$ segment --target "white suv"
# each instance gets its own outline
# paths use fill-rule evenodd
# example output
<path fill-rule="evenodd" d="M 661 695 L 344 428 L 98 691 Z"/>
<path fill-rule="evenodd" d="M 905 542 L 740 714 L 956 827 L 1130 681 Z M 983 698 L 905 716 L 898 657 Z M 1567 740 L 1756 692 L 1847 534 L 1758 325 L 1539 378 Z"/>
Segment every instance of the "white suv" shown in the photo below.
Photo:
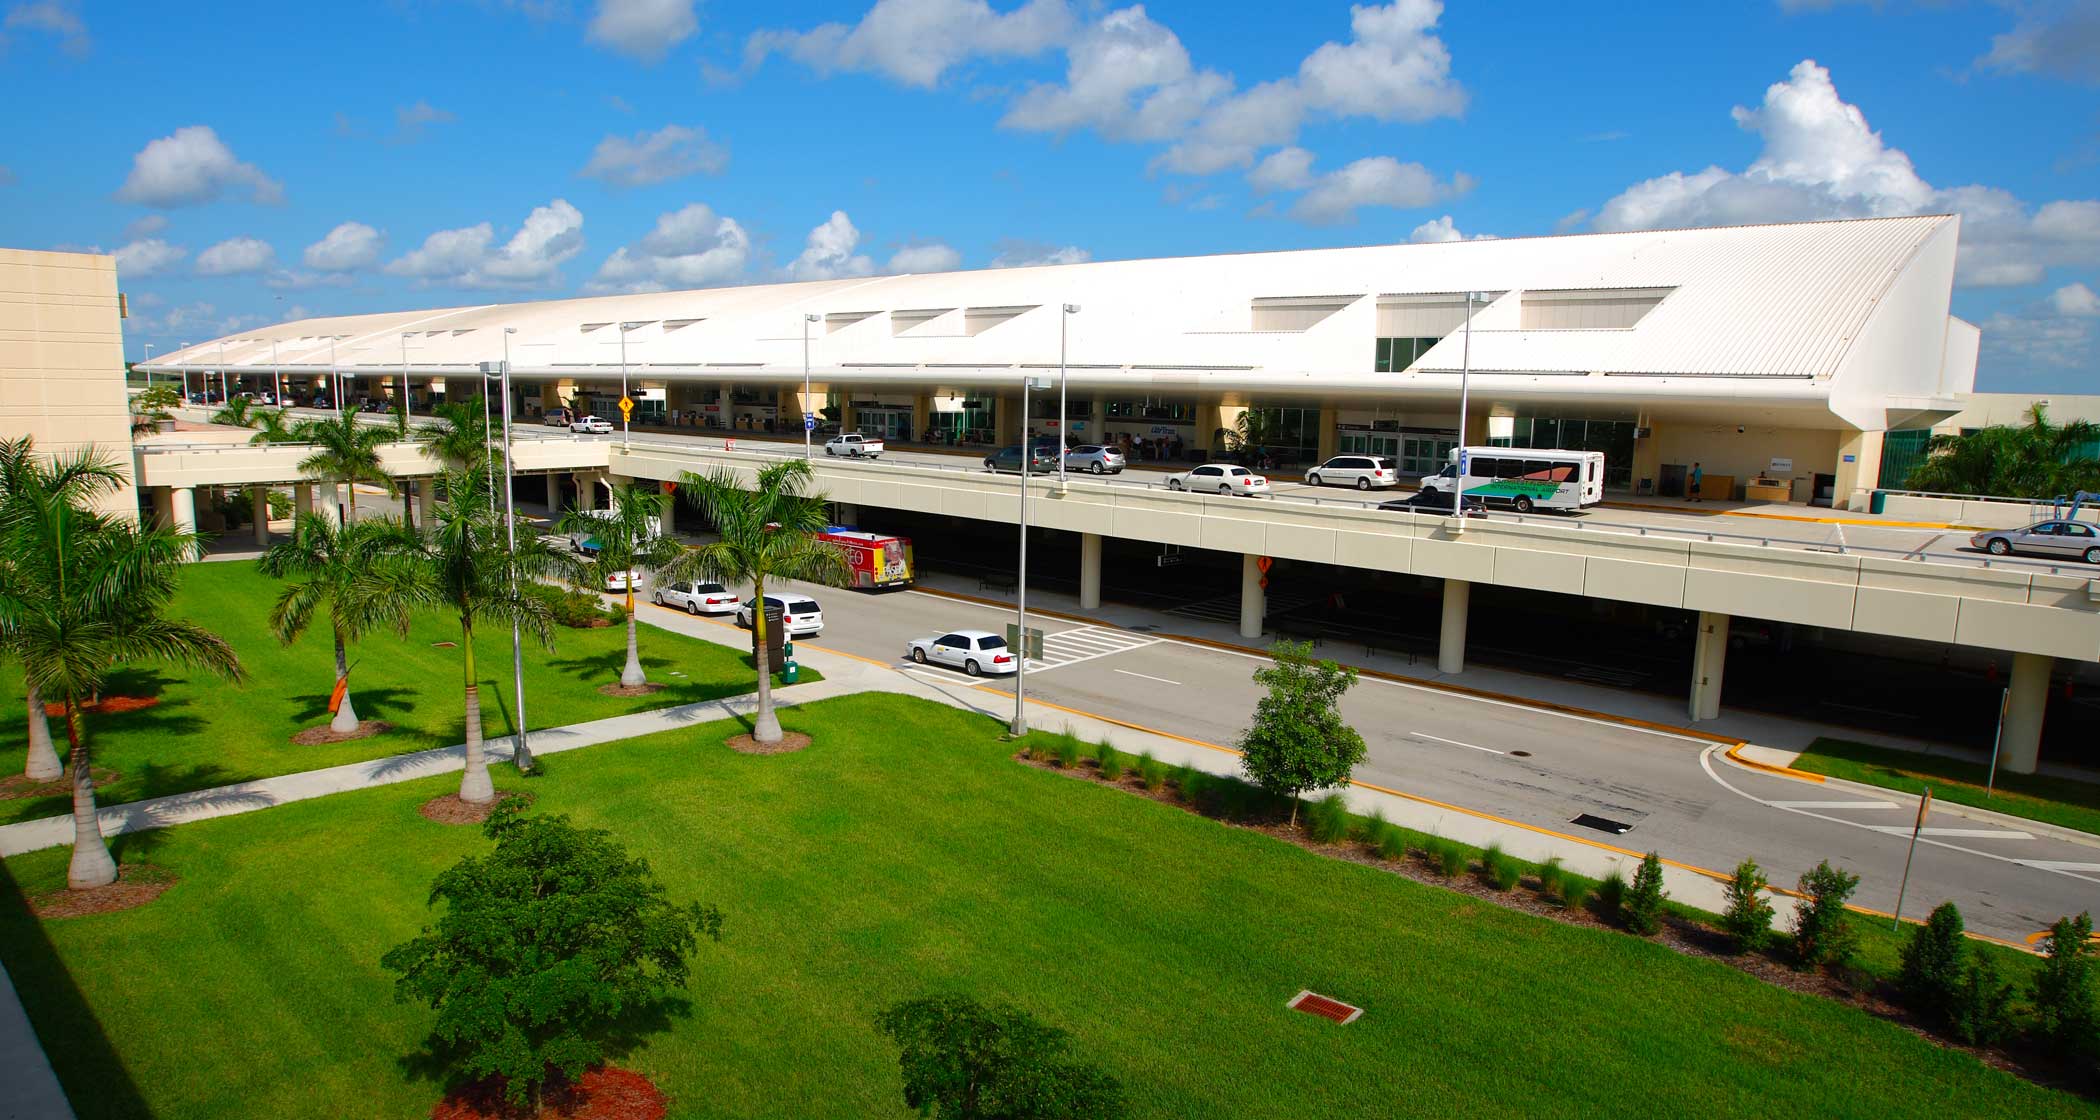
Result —
<path fill-rule="evenodd" d="M 1334 485 L 1353 486 L 1360 490 L 1398 486 L 1398 470 L 1391 458 L 1360 455 L 1339 455 L 1329 459 L 1306 473 L 1304 481 L 1313 486 Z"/>
<path fill-rule="evenodd" d="M 798 638 L 820 633 L 824 625 L 819 605 L 813 600 L 798 596 L 792 598 L 769 594 L 765 597 L 769 608 L 781 610 L 788 637 Z M 750 629 L 753 625 L 753 614 L 757 599 L 746 600 L 737 610 L 736 625 Z"/>

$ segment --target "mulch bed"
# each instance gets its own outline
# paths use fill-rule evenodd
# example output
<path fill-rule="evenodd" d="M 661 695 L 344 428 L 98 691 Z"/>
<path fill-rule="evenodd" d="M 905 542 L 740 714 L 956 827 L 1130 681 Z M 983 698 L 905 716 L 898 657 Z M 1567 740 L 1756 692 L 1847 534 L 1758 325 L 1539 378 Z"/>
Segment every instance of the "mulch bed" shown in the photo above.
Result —
<path fill-rule="evenodd" d="M 294 745 L 305 746 L 327 745 L 372 737 L 393 730 L 393 724 L 378 720 L 361 720 L 356 730 L 348 733 L 335 732 L 329 725 L 322 725 L 297 732 L 289 739 Z"/>
<path fill-rule="evenodd" d="M 795 752 L 806 748 L 812 744 L 811 736 L 799 732 L 785 731 L 781 740 L 775 743 L 760 743 L 748 734 L 742 734 L 726 740 L 726 746 L 740 753 L 755 755 L 773 755 Z"/>
<path fill-rule="evenodd" d="M 664 1095 L 645 1076 L 632 1071 L 609 1067 L 599 1067 L 585 1072 L 575 1083 L 547 1089 L 537 1110 L 515 1109 L 503 1102 L 500 1082 L 494 1079 L 478 1082 L 447 1095 L 431 1112 L 432 1120 L 661 1120 L 668 1108 Z"/>
<path fill-rule="evenodd" d="M 0 801 L 66 795 L 70 795 L 72 785 L 70 775 L 63 775 L 59 778 L 43 782 L 32 781 L 22 774 L 16 774 L 0 780 Z M 97 786 L 102 787 L 114 782 L 121 776 L 119 772 L 101 767 L 91 767 L 91 774 Z"/>
<path fill-rule="evenodd" d="M 433 798 L 421 805 L 419 811 L 426 819 L 442 824 L 479 824 L 485 822 L 497 806 L 509 800 L 519 800 L 528 806 L 536 800 L 536 795 L 531 793 L 505 793 L 499 791 L 498 796 L 485 803 L 470 803 L 462 800 L 456 793 Z"/>
<path fill-rule="evenodd" d="M 628 698 L 650 695 L 663 690 L 667 685 L 651 682 L 636 686 L 626 686 L 615 683 L 601 686 L 597 689 L 598 693 L 611 697 Z"/>
<path fill-rule="evenodd" d="M 80 710 L 85 713 L 118 714 L 154 707 L 161 702 L 158 697 L 105 696 L 80 705 Z M 62 702 L 49 702 L 44 706 L 48 717 L 60 717 L 64 716 L 64 706 Z"/>
<path fill-rule="evenodd" d="M 31 897 L 28 901 L 32 913 L 43 919 L 61 919 L 129 910 L 150 903 L 175 884 L 179 878 L 172 871 L 147 863 L 121 864 L 117 881 L 106 886 L 79 891 L 64 889 Z"/>
<path fill-rule="evenodd" d="M 1774 946 L 1761 953 L 1735 954 L 1726 934 L 1700 923 L 1666 911 L 1661 932 L 1647 940 L 1684 955 L 1713 960 L 1762 981 L 1798 993 L 1830 999 L 1896 1025 L 1938 1046 L 1967 1053 L 1985 1064 L 2047 1087 L 2090 1096 L 2100 1090 L 2089 1074 L 2070 1068 L 2046 1053 L 2030 1048 L 1970 1047 L 1938 1033 L 1897 1001 L 1895 988 L 1860 970 L 1797 969 L 1788 956 L 1789 939 L 1775 932 Z M 1328 845 L 1314 841 L 1302 826 L 1293 830 L 1285 815 L 1229 820 L 1208 814 L 1180 798 L 1170 780 L 1155 791 L 1145 789 L 1133 763 L 1114 782 L 1102 779 L 1096 760 L 1086 759 L 1076 768 L 1063 767 L 1055 758 L 1016 753 L 1015 761 L 1082 781 L 1110 786 L 1235 827 L 1253 830 L 1320 855 L 1361 864 L 1468 896 L 1451 911 L 1455 918 L 1472 913 L 1476 901 L 1523 912 L 1565 924 L 1612 930 L 1621 928 L 1603 915 L 1595 900 L 1576 910 L 1546 896 L 1536 877 L 1524 877 L 1518 889 L 1503 892 L 1481 878 L 1474 863 L 1459 875 L 1447 877 L 1421 853 L 1411 852 L 1403 860 L 1386 860 L 1354 840 Z M 1754 1039 L 1743 1046 L 1762 1046 Z"/>

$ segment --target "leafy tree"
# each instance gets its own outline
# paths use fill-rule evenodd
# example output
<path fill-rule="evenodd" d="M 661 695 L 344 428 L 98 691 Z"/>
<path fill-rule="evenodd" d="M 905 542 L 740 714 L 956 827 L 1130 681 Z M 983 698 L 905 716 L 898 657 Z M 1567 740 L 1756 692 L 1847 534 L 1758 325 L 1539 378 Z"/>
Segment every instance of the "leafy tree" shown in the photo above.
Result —
<path fill-rule="evenodd" d="M 1666 894 L 1663 888 L 1663 871 L 1659 853 L 1651 851 L 1645 855 L 1636 869 L 1631 885 L 1624 898 L 1621 912 L 1626 925 L 1631 932 L 1643 936 L 1651 936 L 1660 930 L 1662 909 Z"/>
<path fill-rule="evenodd" d="M 1987 955 L 1977 954 L 1971 962 L 1961 984 L 1953 994 L 1949 1015 L 1949 1030 L 1957 1040 L 1970 1045 L 1992 1045 L 2010 1033 L 2012 985 L 2000 979 L 1995 963 Z"/>
<path fill-rule="evenodd" d="M 1248 406 L 1240 412 L 1232 427 L 1219 429 L 1217 435 L 1222 437 L 1228 450 L 1243 457 L 1251 455 L 1256 448 L 1272 447 L 1277 444 L 1281 431 L 1280 416 L 1277 411 Z"/>
<path fill-rule="evenodd" d="M 487 472 L 493 469 L 491 463 L 500 453 L 491 442 L 491 430 L 485 410 L 486 404 L 482 397 L 476 396 L 458 401 L 448 400 L 435 406 L 432 413 L 444 423 L 429 434 L 426 441 L 431 454 L 441 463 L 450 468 Z"/>
<path fill-rule="evenodd" d="M 1804 968 L 1824 964 L 1842 965 L 1850 961 L 1857 947 L 1857 932 L 1846 917 L 1845 903 L 1859 883 L 1859 877 L 1832 867 L 1826 860 L 1800 878 L 1797 886 L 1805 897 L 1797 906 L 1793 928 L 1797 958 Z"/>
<path fill-rule="evenodd" d="M 1764 893 L 1770 884 L 1755 861 L 1746 859 L 1739 864 L 1725 890 L 1727 905 L 1722 916 L 1722 928 L 1732 941 L 1738 953 L 1749 953 L 1761 950 L 1770 943 L 1775 912 Z"/>
<path fill-rule="evenodd" d="M 2053 924 L 2045 943 L 2046 959 L 2033 977 L 2031 994 L 2036 1024 L 2041 1037 L 2065 1054 L 2091 1053 L 2100 1042 L 2100 1008 L 2096 1008 L 2091 940 L 2093 929 L 2090 912 L 2083 912 L 2074 918 L 2061 918 Z"/>
<path fill-rule="evenodd" d="M 548 605 L 520 590 L 522 581 L 565 572 L 569 562 L 533 530 L 518 532 L 515 553 L 508 547 L 505 520 L 488 506 L 484 475 L 452 470 L 443 477 L 444 500 L 434 510 L 436 523 L 424 544 L 424 581 L 429 594 L 457 614 L 460 623 L 465 695 L 465 765 L 459 797 L 469 803 L 486 803 L 495 796 L 484 753 L 474 638 L 475 622 L 485 620 L 518 627 L 551 648 L 553 623 Z"/>
<path fill-rule="evenodd" d="M 137 413 L 159 420 L 166 419 L 169 410 L 180 405 L 183 401 L 180 392 L 172 383 L 160 382 L 149 385 L 131 399 L 133 407 Z"/>
<path fill-rule="evenodd" d="M 268 618 L 273 633 L 287 646 L 298 639 L 321 608 L 326 607 L 334 652 L 336 683 L 343 696 L 330 727 L 338 733 L 354 732 L 359 725 L 348 683 L 347 646 L 375 629 L 387 628 L 406 638 L 414 605 L 430 602 L 429 589 L 415 563 L 420 541 L 395 519 L 379 518 L 339 525 L 324 517 L 305 512 L 297 514 L 292 534 L 273 543 L 260 560 L 260 571 L 274 578 L 299 580 L 284 587 Z"/>
<path fill-rule="evenodd" d="M 210 423 L 246 428 L 253 426 L 253 403 L 248 397 L 234 396 L 225 402 L 224 406 L 210 417 Z"/>
<path fill-rule="evenodd" d="M 383 955 L 381 966 L 397 974 L 396 1001 L 427 1003 L 437 1014 L 431 1037 L 435 1049 L 469 1077 L 501 1077 L 506 1098 L 514 1105 L 532 1106 L 549 1080 L 571 1080 L 631 1040 L 636 1013 L 659 1007 L 687 985 L 690 956 L 702 935 L 720 940 L 721 911 L 695 903 L 674 904 L 646 860 L 630 857 L 606 830 L 577 828 L 568 816 L 524 817 L 510 801 L 494 810 L 484 829 L 496 846 L 488 856 L 468 856 L 435 879 L 428 902 L 447 906 L 435 925 Z"/>
<path fill-rule="evenodd" d="M 381 427 L 359 423 L 356 413 L 342 412 L 328 418 L 309 422 L 301 427 L 301 433 L 315 449 L 297 465 L 303 475 L 343 488 L 338 495 L 339 521 L 351 521 L 354 511 L 354 488 L 357 482 L 370 482 L 393 486 L 393 481 L 381 466 L 378 449 L 391 441 L 391 434 Z"/>
<path fill-rule="evenodd" d="M 660 569 L 662 579 L 720 582 L 731 587 L 748 582 L 753 586 L 758 705 L 752 735 L 760 743 L 779 742 L 783 735 L 772 703 L 764 598 L 768 579 L 788 579 L 842 587 L 850 577 L 850 567 L 841 549 L 815 538 L 830 522 L 825 498 L 805 492 L 815 476 L 807 460 L 789 458 L 758 469 L 750 490 L 734 472 L 722 467 L 705 476 L 684 472 L 678 493 L 717 527 L 718 541 L 687 550 Z"/>
<path fill-rule="evenodd" d="M 1994 426 L 1964 435 L 1936 435 L 1930 441 L 1928 458 L 1913 469 L 1903 484 L 1910 489 L 1946 493 L 2035 498 L 2051 498 L 2079 491 L 2100 492 L 2100 462 L 2091 451 L 2100 445 L 2100 424 L 2079 419 L 2060 426 L 2049 421 L 2045 404 L 2031 406 L 2025 426 Z"/>
<path fill-rule="evenodd" d="M 1117 1120 L 1127 1112 L 1120 1082 L 1092 1066 L 1067 1057 L 1070 1036 L 1020 1010 L 999 1003 L 988 1007 L 966 997 L 950 995 L 919 998 L 896 1004 L 877 1015 L 877 1026 L 899 1046 L 905 1104 L 922 1115 L 953 1120 Z"/>
<path fill-rule="evenodd" d="M 1963 919 L 1957 906 L 1949 900 L 1934 908 L 1925 923 L 1915 928 L 1901 955 L 1899 987 L 1912 1009 L 1929 1019 L 1943 1024 L 1951 1022 L 1964 977 L 1965 944 Z"/>
<path fill-rule="evenodd" d="M 235 653 L 223 639 L 187 621 L 166 618 L 160 613 L 173 593 L 180 564 L 198 557 L 202 548 L 196 535 L 165 528 L 143 528 L 128 520 L 95 513 L 80 505 L 84 492 L 18 477 L 0 504 L 0 562 L 11 574 L 0 586 L 0 636 L 24 665 L 27 682 L 36 693 L 61 702 L 73 776 L 74 848 L 68 874 L 69 888 L 86 889 L 114 882 L 117 871 L 100 831 L 81 705 L 100 693 L 109 675 L 122 665 L 150 661 L 208 670 L 236 680 L 242 675 Z M 91 477 L 111 468 L 108 460 L 91 447 L 60 461 L 49 476 Z"/>
<path fill-rule="evenodd" d="M 304 442 L 306 438 L 306 428 L 310 422 L 292 419 L 290 407 L 274 409 L 257 409 L 251 415 L 251 423 L 257 430 L 248 442 L 252 445 L 263 445 Z"/>
<path fill-rule="evenodd" d="M 1309 644 L 1279 641 L 1270 650 L 1273 663 L 1255 670 L 1253 680 L 1268 692 L 1258 701 L 1250 727 L 1241 735 L 1242 766 L 1249 779 L 1271 794 L 1292 798 L 1291 824 L 1294 828 L 1299 799 L 1303 792 L 1342 785 L 1367 752 L 1363 737 L 1342 719 L 1337 703 L 1358 678 L 1355 670 L 1312 658 Z"/>
<path fill-rule="evenodd" d="M 594 588 L 603 588 L 611 575 L 663 569 L 686 551 L 674 537 L 661 533 L 661 524 L 669 505 L 669 497 L 654 488 L 630 484 L 614 488 L 609 509 L 602 511 L 567 510 L 558 521 L 556 530 L 565 533 L 586 533 L 595 543 L 596 555 L 579 565 L 579 575 Z M 619 683 L 630 688 L 648 683 L 638 653 L 634 579 L 625 579 L 626 660 Z"/>

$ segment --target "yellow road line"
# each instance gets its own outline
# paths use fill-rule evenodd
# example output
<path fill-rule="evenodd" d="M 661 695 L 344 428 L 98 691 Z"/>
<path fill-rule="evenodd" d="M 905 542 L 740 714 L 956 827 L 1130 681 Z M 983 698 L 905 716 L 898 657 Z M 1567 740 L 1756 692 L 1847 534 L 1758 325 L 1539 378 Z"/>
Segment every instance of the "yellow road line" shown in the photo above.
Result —
<path fill-rule="evenodd" d="M 1764 763 L 1743 757 L 1738 753 L 1748 743 L 1739 743 L 1725 751 L 1726 757 L 1741 766 L 1798 780 L 1821 784 L 1825 782 L 1825 776 L 1792 768 Z"/>

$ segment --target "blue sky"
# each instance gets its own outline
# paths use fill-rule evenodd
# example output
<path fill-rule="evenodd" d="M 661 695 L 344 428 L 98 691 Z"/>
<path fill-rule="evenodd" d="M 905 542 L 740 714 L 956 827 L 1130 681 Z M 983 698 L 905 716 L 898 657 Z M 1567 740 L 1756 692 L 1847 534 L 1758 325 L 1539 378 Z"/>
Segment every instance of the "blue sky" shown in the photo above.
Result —
<path fill-rule="evenodd" d="M 2100 391 L 2100 1 L 1742 0 L 1742 4 L 1302 3 L 920 0 L 749 6 L 687 0 L 408 0 L 289 9 L 280 4 L 156 5 L 0 0 L 0 245 L 115 251 L 131 302 L 130 353 L 302 315 L 888 271 L 1958 209 L 1966 221 L 1955 312 L 1985 327 L 1982 389 Z"/>

